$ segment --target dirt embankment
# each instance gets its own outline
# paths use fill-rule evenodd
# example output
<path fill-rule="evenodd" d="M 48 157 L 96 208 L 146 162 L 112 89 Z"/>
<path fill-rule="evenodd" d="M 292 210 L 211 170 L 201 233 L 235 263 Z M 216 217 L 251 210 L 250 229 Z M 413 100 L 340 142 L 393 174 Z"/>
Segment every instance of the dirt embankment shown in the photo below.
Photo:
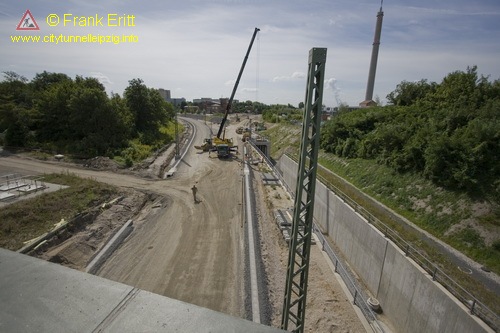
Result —
<path fill-rule="evenodd" d="M 111 237 L 118 231 L 120 227 L 130 219 L 139 214 L 143 207 L 154 199 L 155 195 L 128 189 L 129 190 L 122 190 L 118 196 L 110 202 L 90 209 L 76 216 L 62 229 L 33 250 L 27 253 L 33 256 L 79 270 L 84 270 L 93 257 L 103 248 Z"/>
<path fill-rule="evenodd" d="M 92 259 L 106 244 L 120 228 L 126 222 L 138 215 L 145 206 L 151 206 L 157 195 L 130 189 L 122 189 L 120 194 L 109 203 L 91 208 L 75 217 L 62 229 L 33 250 L 29 251 L 30 255 L 76 269 L 84 270 Z M 150 179 L 157 179 L 162 176 L 163 172 L 175 155 L 175 144 L 170 144 L 159 150 L 146 160 L 129 168 L 124 168 L 110 158 L 99 156 L 84 161 L 81 165 L 85 168 L 102 171 L 109 171 L 117 173 L 131 174 L 141 178 Z M 181 135 L 180 142 L 185 143 L 187 138 L 190 134 L 190 129 L 188 125 L 185 132 Z"/>

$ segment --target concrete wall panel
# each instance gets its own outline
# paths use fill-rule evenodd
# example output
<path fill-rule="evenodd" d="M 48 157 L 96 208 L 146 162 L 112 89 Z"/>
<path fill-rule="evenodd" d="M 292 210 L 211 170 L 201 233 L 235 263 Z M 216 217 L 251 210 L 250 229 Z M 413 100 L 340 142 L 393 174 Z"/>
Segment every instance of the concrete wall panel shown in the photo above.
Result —
<path fill-rule="evenodd" d="M 385 315 L 390 319 L 397 332 L 413 333 L 492 332 L 489 328 L 476 317 L 469 314 L 465 306 L 460 303 L 440 285 L 436 283 L 417 265 L 406 257 L 402 251 L 389 241 L 377 230 L 325 186 L 318 181 L 316 188 L 314 213 L 315 221 L 326 235 L 340 250 L 347 260 L 351 268 L 355 271 L 375 297 L 379 300 Z M 295 190 L 297 178 L 297 164 L 284 155 L 280 160 L 279 167 L 283 173 L 283 177 L 289 188 Z"/>
<path fill-rule="evenodd" d="M 315 194 L 315 201 L 314 208 L 315 216 L 315 221 L 324 233 L 328 234 L 328 229 L 329 217 L 331 216 L 329 207 L 330 203 L 329 197 L 330 197 L 328 188 L 322 183 L 318 182 L 316 185 Z"/>
<path fill-rule="evenodd" d="M 470 315 L 465 307 L 461 304 L 441 286 L 433 281 L 430 276 L 417 265 L 406 257 L 403 252 L 391 244 L 387 249 L 379 290 L 377 296 L 385 315 L 392 319 L 393 324 L 398 332 L 418 333 L 423 332 L 486 332 L 489 330 L 478 319 Z"/>

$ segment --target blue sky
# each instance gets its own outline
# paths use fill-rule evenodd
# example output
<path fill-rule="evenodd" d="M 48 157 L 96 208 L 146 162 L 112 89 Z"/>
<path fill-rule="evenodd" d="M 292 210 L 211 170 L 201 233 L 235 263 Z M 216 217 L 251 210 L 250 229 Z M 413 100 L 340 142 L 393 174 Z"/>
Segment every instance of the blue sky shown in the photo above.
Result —
<path fill-rule="evenodd" d="M 377 13 L 380 7 L 380 1 L 318 0 L 104 0 L 35 0 L 1 2 L 0 7 L 0 71 L 14 71 L 31 79 L 37 73 L 44 71 L 65 73 L 71 76 L 93 76 L 99 78 L 108 91 L 121 94 L 132 78 L 140 78 L 150 87 L 169 89 L 173 97 L 184 97 L 188 100 L 203 97 L 229 97 L 255 26 L 261 29 L 251 53 L 236 96 L 240 100 L 255 100 L 268 104 L 297 104 L 304 100 L 309 50 L 314 47 L 326 47 L 328 51 L 326 67 L 326 82 L 323 103 L 335 107 L 339 102 L 355 106 L 364 99 Z M 394 1 L 386 0 L 383 4 L 384 16 L 374 95 L 382 101 L 402 80 L 411 81 L 423 79 L 440 82 L 448 73 L 477 65 L 479 73 L 500 80 L 500 2 L 496 0 L 465 1 L 461 0 L 410 0 Z M 139 43 L 103 44 L 87 44 L 12 43 L 11 35 L 81 35 L 135 34 Z M 81 16 L 135 15 L 135 27 L 93 27 L 49 26 L 45 20 L 49 14 Z M 40 27 L 39 31 L 16 31 L 16 26 L 28 8 Z"/>

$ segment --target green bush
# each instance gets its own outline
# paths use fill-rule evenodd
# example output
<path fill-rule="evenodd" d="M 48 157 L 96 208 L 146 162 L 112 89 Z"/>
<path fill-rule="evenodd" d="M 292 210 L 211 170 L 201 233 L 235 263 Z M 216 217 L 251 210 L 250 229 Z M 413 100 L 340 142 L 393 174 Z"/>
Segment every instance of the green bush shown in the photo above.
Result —
<path fill-rule="evenodd" d="M 440 84 L 428 83 L 424 80 L 417 84 L 406 83 L 399 85 L 396 91 L 390 95 L 395 105 L 360 109 L 341 112 L 323 126 L 321 137 L 321 148 L 344 158 L 375 159 L 378 163 L 386 165 L 398 172 L 415 172 L 420 173 L 438 185 L 449 189 L 463 191 L 476 195 L 482 193 L 498 193 L 498 186 L 500 178 L 500 80 L 490 82 L 484 77 L 478 78 L 475 66 L 464 72 L 455 72 L 448 75 Z"/>

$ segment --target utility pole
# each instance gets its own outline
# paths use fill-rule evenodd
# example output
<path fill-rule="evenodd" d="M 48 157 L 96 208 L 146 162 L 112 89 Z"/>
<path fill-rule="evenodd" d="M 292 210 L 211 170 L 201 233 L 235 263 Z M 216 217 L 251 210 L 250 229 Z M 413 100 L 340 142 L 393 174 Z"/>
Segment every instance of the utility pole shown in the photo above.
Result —
<path fill-rule="evenodd" d="M 327 48 L 312 48 L 309 53 L 309 66 L 306 90 L 304 118 L 302 128 L 302 135 L 299 160 L 297 182 L 295 196 L 291 238 L 290 242 L 286 284 L 283 308 L 281 328 L 285 330 L 291 329 L 295 332 L 303 333 L 304 327 L 307 287 L 313 219 L 313 214 L 319 141 L 320 132 L 325 65 Z"/>
<path fill-rule="evenodd" d="M 175 139 L 176 143 L 175 148 L 175 160 L 177 160 L 180 158 L 179 143 L 178 126 L 178 119 L 177 114 L 178 112 L 179 111 L 175 110 Z"/>

